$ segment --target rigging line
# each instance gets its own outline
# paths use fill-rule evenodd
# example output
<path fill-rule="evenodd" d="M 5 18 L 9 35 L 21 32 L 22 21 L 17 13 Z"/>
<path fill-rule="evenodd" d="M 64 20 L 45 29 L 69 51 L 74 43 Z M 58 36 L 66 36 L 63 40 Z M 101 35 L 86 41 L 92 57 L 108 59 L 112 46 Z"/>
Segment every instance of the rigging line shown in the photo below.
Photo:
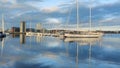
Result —
<path fill-rule="evenodd" d="M 69 12 L 68 11 L 68 15 L 66 23 L 66 27 L 67 29 L 70 19 L 70 17 L 72 10 L 73 7 L 71 7 Z M 74 4 L 72 2 L 72 5 L 71 6 Z"/>
<path fill-rule="evenodd" d="M 89 26 L 91 32 L 91 30 L 92 25 L 91 27 L 92 23 L 91 25 L 92 21 L 91 19 L 93 18 L 91 18 L 92 12 L 91 1 L 92 0 L 90 0 L 89 11 L 89 15 L 90 13 L 89 18 L 89 24 L 90 28 Z"/>
<path fill-rule="evenodd" d="M 92 29 L 92 4 L 93 0 L 90 0 L 89 11 L 89 26 L 91 32 Z"/>
<path fill-rule="evenodd" d="M 76 6 L 77 12 L 76 10 L 77 16 L 77 30 L 79 27 L 79 2 L 80 1 L 76 0 Z"/>

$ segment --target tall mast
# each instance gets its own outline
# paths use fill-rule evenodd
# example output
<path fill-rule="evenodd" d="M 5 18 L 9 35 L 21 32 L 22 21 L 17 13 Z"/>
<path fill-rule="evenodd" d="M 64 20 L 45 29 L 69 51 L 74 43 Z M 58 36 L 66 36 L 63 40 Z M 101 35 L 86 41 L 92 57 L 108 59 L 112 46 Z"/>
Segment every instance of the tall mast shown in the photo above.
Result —
<path fill-rule="evenodd" d="M 89 24 L 90 22 L 89 26 L 91 32 L 92 22 L 92 3 L 91 5 L 92 0 L 90 0 L 89 11 L 90 9 L 89 14 L 90 14 L 89 17 Z"/>
<path fill-rule="evenodd" d="M 2 13 L 2 31 L 4 34 L 4 15 Z"/>
<path fill-rule="evenodd" d="M 80 1 L 76 0 L 76 4 L 77 12 L 76 10 L 77 14 L 77 30 L 79 27 L 79 6 L 78 2 Z"/>

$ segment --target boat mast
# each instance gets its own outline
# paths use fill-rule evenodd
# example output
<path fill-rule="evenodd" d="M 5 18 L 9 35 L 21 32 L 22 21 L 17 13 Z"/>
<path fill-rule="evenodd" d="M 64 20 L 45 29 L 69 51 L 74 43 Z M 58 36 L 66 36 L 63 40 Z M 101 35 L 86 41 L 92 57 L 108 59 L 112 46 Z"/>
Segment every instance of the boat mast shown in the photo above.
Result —
<path fill-rule="evenodd" d="M 76 0 L 76 6 L 77 12 L 76 10 L 77 14 L 77 30 L 79 27 L 79 6 L 78 2 L 80 1 Z"/>
<path fill-rule="evenodd" d="M 4 34 L 4 14 L 2 14 L 2 31 Z"/>
<path fill-rule="evenodd" d="M 92 6 L 91 1 L 93 0 L 90 0 L 89 11 L 89 15 L 90 13 L 89 18 L 89 26 L 91 32 L 92 22 Z"/>

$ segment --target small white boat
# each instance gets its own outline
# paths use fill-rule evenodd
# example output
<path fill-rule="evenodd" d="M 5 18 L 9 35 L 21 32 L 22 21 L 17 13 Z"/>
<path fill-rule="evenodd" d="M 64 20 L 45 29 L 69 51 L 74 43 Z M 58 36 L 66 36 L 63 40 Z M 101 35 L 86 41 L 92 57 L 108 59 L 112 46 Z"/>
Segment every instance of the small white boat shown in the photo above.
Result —
<path fill-rule="evenodd" d="M 34 36 L 33 32 L 26 32 L 26 36 Z"/>
<path fill-rule="evenodd" d="M 34 36 L 38 36 L 39 37 L 43 36 L 43 33 L 41 33 L 37 32 L 39 33 L 34 33 Z"/>
<path fill-rule="evenodd" d="M 43 36 L 43 33 L 39 33 L 31 32 L 26 32 L 26 36 Z"/>

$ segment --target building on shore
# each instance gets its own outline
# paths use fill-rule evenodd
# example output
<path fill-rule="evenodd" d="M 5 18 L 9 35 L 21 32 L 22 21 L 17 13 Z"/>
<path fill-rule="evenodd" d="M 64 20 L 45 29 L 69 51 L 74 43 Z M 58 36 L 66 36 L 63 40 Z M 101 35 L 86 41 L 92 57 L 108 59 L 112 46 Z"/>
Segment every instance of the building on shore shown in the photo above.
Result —
<path fill-rule="evenodd" d="M 24 21 L 23 20 L 20 24 L 20 33 L 26 33 L 26 25 Z"/>
<path fill-rule="evenodd" d="M 43 29 L 40 23 L 39 23 L 37 24 L 36 25 L 36 32 L 42 32 L 43 30 Z"/>

